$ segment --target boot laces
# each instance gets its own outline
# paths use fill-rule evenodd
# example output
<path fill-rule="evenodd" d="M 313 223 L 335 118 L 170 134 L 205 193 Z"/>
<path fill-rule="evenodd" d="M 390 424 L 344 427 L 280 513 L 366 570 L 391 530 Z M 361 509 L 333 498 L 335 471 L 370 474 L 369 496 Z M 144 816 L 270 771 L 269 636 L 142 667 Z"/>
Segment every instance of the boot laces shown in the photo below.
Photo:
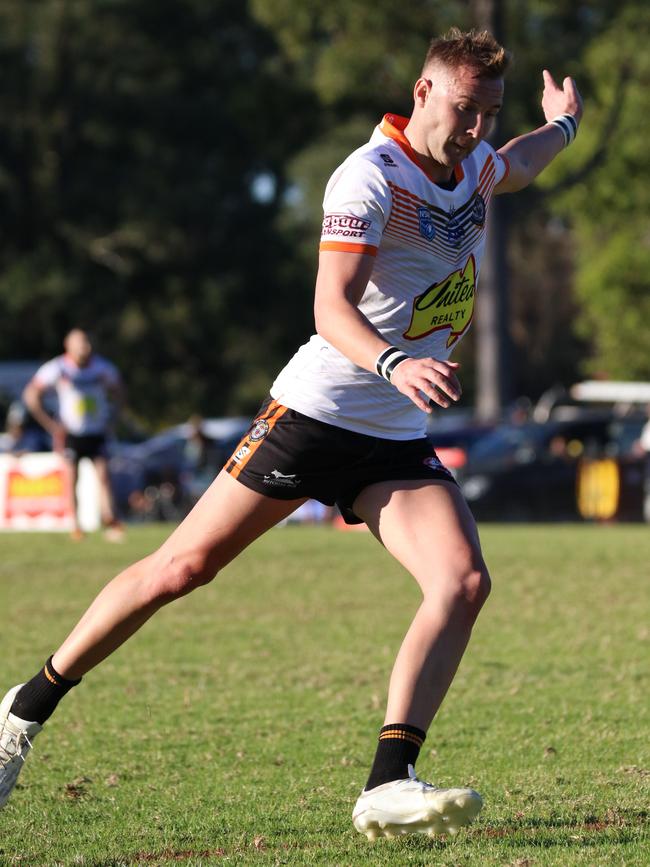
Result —
<path fill-rule="evenodd" d="M 0 767 L 5 767 L 11 763 L 15 758 L 20 758 L 23 763 L 27 760 L 23 754 L 25 745 L 29 749 L 33 746 L 25 731 L 19 730 L 15 732 L 10 732 L 10 737 L 4 741 L 0 741 Z M 10 751 L 9 747 L 13 747 L 13 751 Z"/>

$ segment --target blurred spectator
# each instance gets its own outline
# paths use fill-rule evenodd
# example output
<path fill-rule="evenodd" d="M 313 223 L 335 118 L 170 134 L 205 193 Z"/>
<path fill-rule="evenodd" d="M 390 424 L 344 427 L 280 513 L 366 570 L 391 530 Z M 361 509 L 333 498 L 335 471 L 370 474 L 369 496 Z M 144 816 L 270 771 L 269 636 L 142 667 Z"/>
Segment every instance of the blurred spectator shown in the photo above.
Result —
<path fill-rule="evenodd" d="M 190 501 L 186 505 L 191 508 L 213 481 L 222 465 L 219 459 L 219 451 L 215 448 L 215 444 L 206 434 L 204 429 L 203 420 L 200 415 L 192 415 L 188 421 L 190 428 L 184 448 L 184 472 L 182 481 L 184 493 Z"/>
<path fill-rule="evenodd" d="M 644 457 L 643 482 L 643 517 L 646 522 L 650 522 L 650 403 L 646 408 L 646 414 L 648 419 L 645 423 L 634 449 Z"/>
<path fill-rule="evenodd" d="M 648 418 L 642 429 L 638 442 L 639 447 L 646 456 L 650 456 L 650 404 L 646 408 L 646 414 Z"/>
<path fill-rule="evenodd" d="M 41 366 L 24 390 L 23 398 L 32 415 L 51 435 L 55 451 L 61 452 L 70 463 L 73 481 L 72 488 L 75 496 L 73 539 L 82 538 L 76 499 L 76 487 L 79 461 L 85 456 L 93 462 L 99 483 L 101 516 L 107 540 L 120 541 L 123 536 L 123 530 L 115 515 L 107 459 L 107 436 L 123 398 L 122 384 L 119 372 L 111 362 L 94 352 L 88 333 L 75 327 L 64 338 L 65 353 L 52 359 Z M 52 417 L 43 407 L 43 394 L 54 389 L 58 399 L 58 418 Z"/>
<path fill-rule="evenodd" d="M 532 403 L 528 397 L 519 397 L 512 405 L 509 409 L 507 421 L 513 424 L 525 424 L 531 419 L 532 413 Z"/>
<path fill-rule="evenodd" d="M 212 463 L 212 453 L 211 442 L 203 430 L 203 419 L 198 415 L 192 415 L 188 421 L 190 429 L 186 444 L 184 450 L 184 455 L 187 462 L 188 468 L 196 472 L 201 472 L 211 467 Z"/>

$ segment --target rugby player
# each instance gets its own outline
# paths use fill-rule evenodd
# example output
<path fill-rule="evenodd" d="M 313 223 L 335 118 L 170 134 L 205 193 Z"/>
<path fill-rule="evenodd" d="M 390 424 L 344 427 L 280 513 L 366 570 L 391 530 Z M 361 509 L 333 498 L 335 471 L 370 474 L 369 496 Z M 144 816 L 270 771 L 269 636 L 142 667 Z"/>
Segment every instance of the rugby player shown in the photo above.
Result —
<path fill-rule="evenodd" d="M 71 536 L 79 540 L 83 535 L 79 522 L 76 492 L 79 461 L 85 457 L 93 461 L 99 485 L 101 519 L 108 541 L 121 541 L 123 529 L 115 514 L 107 457 L 107 434 L 123 399 L 123 386 L 119 372 L 113 363 L 94 351 L 88 334 L 80 328 L 72 328 L 64 338 L 64 353 L 48 361 L 39 368 L 23 392 L 23 399 L 33 416 L 52 437 L 53 449 L 62 452 L 71 467 L 74 524 Z M 43 406 L 43 395 L 50 390 L 55 391 L 58 399 L 58 418 L 52 417 Z"/>
<path fill-rule="evenodd" d="M 486 142 L 501 107 L 509 53 L 487 33 L 453 31 L 432 42 L 413 92 L 414 106 L 409 119 L 387 113 L 368 141 L 336 169 L 326 188 L 315 303 L 316 333 L 280 373 L 246 436 L 197 506 L 156 552 L 127 568 L 104 588 L 66 640 L 31 680 L 10 690 L 1 705 L 0 798 L 6 800 L 34 738 L 66 692 L 145 623 L 163 605 L 208 582 L 244 548 L 310 498 L 337 505 L 347 522 L 362 522 L 418 582 L 423 598 L 398 652 L 390 680 L 386 714 L 370 773 L 352 814 L 355 827 L 370 838 L 416 832 L 453 832 L 473 819 L 483 805 L 479 794 L 468 788 L 439 789 L 417 778 L 414 768 L 424 737 L 453 679 L 491 585 L 475 524 L 454 480 L 425 439 L 425 421 L 433 406 L 451 407 L 461 396 L 457 365 L 448 358 L 471 324 L 491 196 L 523 189 L 574 139 L 582 113 L 581 97 L 570 77 L 559 86 L 548 71 L 543 71 L 542 125 L 495 150 Z"/>

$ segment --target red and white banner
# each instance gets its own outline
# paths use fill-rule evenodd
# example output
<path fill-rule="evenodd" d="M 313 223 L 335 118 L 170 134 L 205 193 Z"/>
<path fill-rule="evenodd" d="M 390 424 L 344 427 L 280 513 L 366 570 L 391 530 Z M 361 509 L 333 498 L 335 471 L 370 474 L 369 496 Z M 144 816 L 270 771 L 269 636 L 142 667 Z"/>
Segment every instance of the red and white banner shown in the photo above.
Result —
<path fill-rule="evenodd" d="M 73 527 L 73 512 L 72 483 L 70 467 L 60 454 L 53 453 L 33 453 L 17 456 L 0 454 L 0 530 L 70 531 Z M 78 490 L 80 521 L 83 529 L 94 530 L 99 526 L 99 502 L 95 473 L 91 462 L 84 460 L 80 462 Z"/>

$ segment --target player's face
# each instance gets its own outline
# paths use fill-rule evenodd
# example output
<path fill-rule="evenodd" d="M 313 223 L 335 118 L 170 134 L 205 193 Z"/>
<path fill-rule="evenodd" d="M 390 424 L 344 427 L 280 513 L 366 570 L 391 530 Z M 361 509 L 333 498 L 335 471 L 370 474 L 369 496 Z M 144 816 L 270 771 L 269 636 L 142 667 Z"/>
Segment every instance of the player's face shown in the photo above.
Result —
<path fill-rule="evenodd" d="M 71 331 L 67 337 L 65 343 L 65 348 L 66 352 L 74 361 L 79 366 L 85 366 L 88 362 L 92 353 L 92 346 L 86 334 L 81 331 Z"/>
<path fill-rule="evenodd" d="M 441 165 L 451 169 L 468 156 L 473 150 L 492 130 L 496 116 L 502 105 L 504 85 L 502 78 L 494 79 L 476 77 L 476 71 L 468 67 L 453 69 L 440 66 L 431 69 L 430 78 L 419 79 L 416 90 L 419 85 L 422 102 L 420 116 L 420 122 L 426 148 L 431 158 Z"/>

